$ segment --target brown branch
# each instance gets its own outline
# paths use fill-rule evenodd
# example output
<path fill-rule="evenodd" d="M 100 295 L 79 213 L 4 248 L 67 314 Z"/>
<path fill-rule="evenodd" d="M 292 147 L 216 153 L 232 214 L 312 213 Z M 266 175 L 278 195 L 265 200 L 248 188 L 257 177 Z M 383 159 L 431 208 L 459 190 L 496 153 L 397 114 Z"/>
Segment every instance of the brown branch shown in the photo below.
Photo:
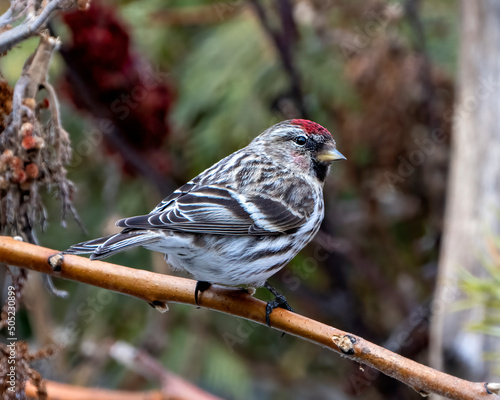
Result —
<path fill-rule="evenodd" d="M 102 389 L 81 387 L 50 381 L 46 381 L 47 400 L 86 400 L 90 399 L 95 400 L 177 400 L 187 399 L 184 397 L 172 396 L 156 391 L 141 392 L 125 391 L 118 391 Z M 26 397 L 29 399 L 38 399 L 37 387 L 30 382 L 26 383 Z"/>
<path fill-rule="evenodd" d="M 334 351 L 354 361 L 374 368 L 387 375 L 399 380 L 422 394 L 434 393 L 455 400 L 489 400 L 500 399 L 489 388 L 496 388 L 495 384 L 477 383 L 466 381 L 438 371 L 408 359 L 356 336 L 297 314 L 281 309 L 275 309 L 271 316 L 271 323 L 273 328 L 304 339 Z M 167 302 L 181 303 L 195 305 L 194 294 L 196 282 L 192 280 L 125 267 L 99 261 L 93 261 L 77 256 L 66 255 L 62 261 L 60 272 L 54 272 L 47 260 L 57 251 L 17 241 L 9 237 L 0 237 L 0 261 L 9 264 L 92 285 L 137 297 L 164 311 Z M 201 295 L 200 305 L 206 308 L 237 316 L 265 325 L 265 303 L 242 291 L 228 289 L 215 285 Z"/>

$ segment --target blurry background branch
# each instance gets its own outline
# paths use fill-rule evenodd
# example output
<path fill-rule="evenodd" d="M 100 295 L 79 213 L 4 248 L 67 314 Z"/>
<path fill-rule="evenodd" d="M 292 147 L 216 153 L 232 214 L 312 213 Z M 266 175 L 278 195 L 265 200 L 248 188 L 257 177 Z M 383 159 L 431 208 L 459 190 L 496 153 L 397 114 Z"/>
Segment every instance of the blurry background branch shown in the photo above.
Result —
<path fill-rule="evenodd" d="M 95 400 L 170 400 L 173 398 L 168 394 L 164 394 L 159 391 L 138 392 L 111 390 L 92 388 L 79 387 L 74 385 L 70 385 L 52 381 L 45 381 L 46 389 L 44 395 L 46 400 L 86 400 L 90 399 Z M 40 393 L 37 388 L 33 383 L 29 382 L 26 385 L 26 395 L 28 399 L 39 399 Z M 183 400 L 188 398 L 178 397 L 174 399 Z"/>
<path fill-rule="evenodd" d="M 167 370 L 154 358 L 145 352 L 135 348 L 124 342 L 117 342 L 112 344 L 109 350 L 110 355 L 117 361 L 125 365 L 151 380 L 155 380 L 160 381 L 162 388 L 161 393 L 169 395 L 174 398 L 184 398 L 192 400 L 218 400 L 219 398 L 203 391 L 197 387 L 191 384 L 172 372 Z"/>
<path fill-rule="evenodd" d="M 281 309 L 276 309 L 271 316 L 271 324 L 274 328 L 302 338 L 332 350 L 352 360 L 372 367 L 408 385 L 423 395 L 434 393 L 456 400 L 469 400 L 494 399 L 493 391 L 499 392 L 496 384 L 480 383 L 473 383 L 442 373 L 398 355 L 358 337 L 294 313 Z M 174 302 L 195 305 L 194 294 L 196 282 L 192 280 L 123 267 L 116 265 L 75 256 L 65 256 L 60 262 L 61 272 L 54 272 L 48 262 L 56 251 L 21 242 L 8 237 L 0 237 L 0 262 L 27 268 L 49 274 L 134 296 L 145 301 L 162 312 L 168 310 L 167 303 Z M 260 324 L 265 324 L 265 303 L 251 296 L 246 292 L 217 286 L 213 286 L 203 293 L 200 300 L 201 306 L 251 320 Z"/>
<path fill-rule="evenodd" d="M 220 400 L 220 398 L 202 390 L 175 374 L 167 370 L 156 360 L 147 354 L 136 349 L 124 342 L 117 342 L 105 349 L 95 347 L 95 351 L 108 352 L 116 361 L 125 365 L 153 382 L 160 382 L 161 390 L 144 392 L 130 391 L 110 390 L 69 385 L 57 382 L 43 380 L 43 389 L 47 400 L 76 400 L 80 399 L 107 400 L 184 400 Z M 40 382 L 35 381 L 34 383 L 28 382 L 26 386 L 26 396 L 39 398 Z"/>
<path fill-rule="evenodd" d="M 268 36 L 275 48 L 281 60 L 282 65 L 289 78 L 290 86 L 290 96 L 293 100 L 298 113 L 297 115 L 288 115 L 287 118 L 298 117 L 305 118 L 309 118 L 301 85 L 301 78 L 294 60 L 294 46 L 298 39 L 298 30 L 293 15 L 293 8 L 290 0 L 279 0 L 276 2 L 277 6 L 278 19 L 280 22 L 280 27 L 276 28 L 272 26 L 268 12 L 260 0 L 250 0 L 249 2 L 252 6 L 261 24 L 264 31 Z"/>

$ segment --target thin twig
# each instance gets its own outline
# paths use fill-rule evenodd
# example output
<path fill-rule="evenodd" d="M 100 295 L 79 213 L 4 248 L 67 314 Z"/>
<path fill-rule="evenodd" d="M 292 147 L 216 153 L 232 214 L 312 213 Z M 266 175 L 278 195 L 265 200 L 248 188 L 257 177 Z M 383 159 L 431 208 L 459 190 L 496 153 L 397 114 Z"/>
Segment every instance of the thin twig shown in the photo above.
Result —
<path fill-rule="evenodd" d="M 13 16 L 12 7 L 10 7 L 5 13 L 0 16 L 0 27 L 4 27 L 5 25 L 10 24 L 13 20 Z"/>
<path fill-rule="evenodd" d="M 41 34 L 39 45 L 33 54 L 26 61 L 22 73 L 15 86 L 13 96 L 12 122 L 7 128 L 2 136 L 2 141 L 5 146 L 7 140 L 11 140 L 18 141 L 17 137 L 10 137 L 16 135 L 21 126 L 22 118 L 24 116 L 31 120 L 35 119 L 34 111 L 24 104 L 24 99 L 29 98 L 33 99 L 35 98 L 41 84 L 47 83 L 47 75 L 54 51 L 56 50 L 60 43 L 59 39 L 51 37 L 45 34 Z"/>
<path fill-rule="evenodd" d="M 401 356 L 356 336 L 319 322 L 283 309 L 275 309 L 271 316 L 271 324 L 273 328 L 304 339 L 334 351 L 353 361 L 372 367 L 387 375 L 399 380 L 422 394 L 435 393 L 453 400 L 492 400 L 500 398 L 487 389 L 492 384 L 469 382 L 438 371 Z M 67 255 L 61 261 L 61 272 L 55 272 L 49 264 L 49 259 L 58 252 L 53 250 L 17 241 L 9 237 L 0 237 L 0 262 L 21 267 L 123 293 L 142 299 L 157 308 L 164 310 L 167 302 L 195 305 L 194 295 L 196 282 L 189 279 L 154 273 L 144 270 L 124 267 L 100 261 L 91 261 L 82 257 Z M 200 296 L 199 306 L 244 318 L 265 325 L 265 303 L 240 290 L 234 290 L 215 285 Z"/>
<path fill-rule="evenodd" d="M 76 1 L 66 0 L 51 0 L 45 7 L 38 16 L 11 29 L 0 34 L 0 54 L 9 50 L 20 42 L 30 37 L 38 34 L 41 29 L 43 29 L 55 12 L 62 9 L 66 9 L 76 5 Z"/>
<path fill-rule="evenodd" d="M 10 24 L 11 24 L 24 17 L 29 15 L 29 11 L 33 10 L 33 0 L 31 0 L 24 4 L 22 0 L 17 2 L 11 1 L 11 5 L 9 9 L 0 17 L 0 28 L 3 28 Z"/>

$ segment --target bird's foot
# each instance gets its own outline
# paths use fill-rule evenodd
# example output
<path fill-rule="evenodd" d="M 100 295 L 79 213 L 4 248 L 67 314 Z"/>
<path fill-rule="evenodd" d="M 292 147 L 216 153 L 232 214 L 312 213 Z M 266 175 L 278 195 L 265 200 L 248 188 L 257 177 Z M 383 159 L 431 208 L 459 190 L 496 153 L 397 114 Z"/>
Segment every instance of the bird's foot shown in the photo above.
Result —
<path fill-rule="evenodd" d="M 270 315 L 275 308 L 281 308 L 285 309 L 289 311 L 294 311 L 291 307 L 287 302 L 285 297 L 281 294 L 273 287 L 268 283 L 266 282 L 264 286 L 267 289 L 275 296 L 274 300 L 267 303 L 266 308 L 266 323 L 270 328 Z"/>
<path fill-rule="evenodd" d="M 205 291 L 210 288 L 211 284 L 210 282 L 204 281 L 197 281 L 195 289 L 195 293 L 194 298 L 195 296 L 195 302 L 198 307 L 199 305 L 199 300 L 198 302 L 199 294 L 199 293 L 203 293 Z"/>

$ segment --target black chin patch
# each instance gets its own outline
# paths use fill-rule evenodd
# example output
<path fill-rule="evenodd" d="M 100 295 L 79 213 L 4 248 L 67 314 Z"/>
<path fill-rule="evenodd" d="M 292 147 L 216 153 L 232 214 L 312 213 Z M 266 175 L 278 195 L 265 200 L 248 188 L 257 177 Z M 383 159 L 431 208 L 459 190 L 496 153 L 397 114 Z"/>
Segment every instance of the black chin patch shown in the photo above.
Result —
<path fill-rule="evenodd" d="M 313 160 L 312 167 L 315 175 L 320 182 L 324 182 L 326 178 L 328 171 L 329 166 L 316 160 Z"/>

